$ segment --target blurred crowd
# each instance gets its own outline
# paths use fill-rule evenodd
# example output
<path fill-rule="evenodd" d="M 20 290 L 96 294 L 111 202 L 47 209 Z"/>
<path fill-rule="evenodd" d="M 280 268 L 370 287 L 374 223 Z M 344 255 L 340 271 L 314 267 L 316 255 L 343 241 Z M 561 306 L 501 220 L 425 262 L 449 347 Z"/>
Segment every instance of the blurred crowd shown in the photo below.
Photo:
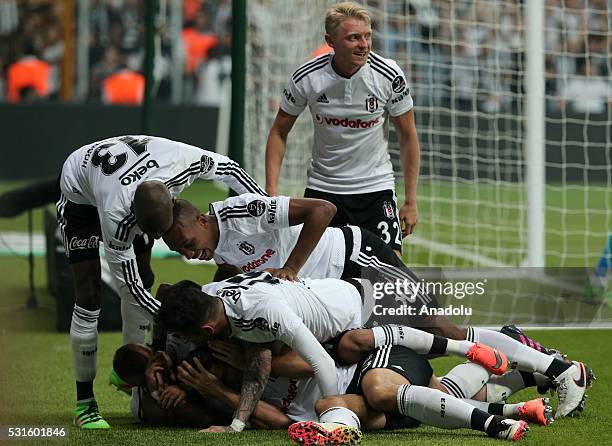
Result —
<path fill-rule="evenodd" d="M 406 67 L 419 105 L 446 105 L 462 109 L 492 112 L 514 109 L 524 91 L 525 49 L 523 10 L 525 1 L 495 0 L 398 0 L 392 1 L 366 0 L 375 20 L 375 49 Z M 612 100 L 611 80 L 612 64 L 612 0 L 546 0 L 545 22 L 546 84 L 547 105 L 552 109 L 570 107 L 579 112 L 601 113 Z M 67 2 L 0 0 L 0 101 L 20 101 L 58 98 L 61 92 L 65 46 L 64 31 Z M 144 0 L 89 0 L 88 87 L 85 99 L 110 103 L 139 103 L 144 87 L 143 66 Z M 182 102 L 216 105 L 221 101 L 221 82 L 231 74 L 231 2 L 227 0 L 183 0 L 181 37 L 183 72 Z M 172 30 L 167 19 L 162 31 L 161 54 L 155 65 L 156 98 L 167 101 L 171 96 L 171 73 L 173 65 Z M 34 79 L 27 80 L 26 71 L 35 73 Z"/>
<path fill-rule="evenodd" d="M 63 9 L 71 2 L 0 0 L 0 101 L 14 102 L 66 98 L 62 93 L 62 74 L 67 42 L 64 38 L 65 27 L 69 26 L 68 34 L 77 35 L 78 23 L 77 12 Z M 182 99 L 205 105 L 218 105 L 220 98 L 220 82 L 231 72 L 231 0 L 182 0 L 182 29 L 176 30 L 171 29 L 169 1 L 159 3 L 167 6 L 159 28 L 161 36 L 154 69 L 156 97 L 162 101 L 170 99 L 173 55 L 176 31 L 180 33 L 180 51 L 182 63 Z M 88 79 L 85 97 L 78 98 L 72 93 L 70 98 L 116 104 L 136 104 L 141 102 L 144 91 L 144 76 L 145 0 L 90 0 L 88 17 L 87 62 Z M 80 63 L 73 57 L 72 64 Z M 79 45 L 74 39 L 73 46 Z"/>
<path fill-rule="evenodd" d="M 378 14 L 380 25 L 374 34 L 381 53 L 391 55 L 409 70 L 418 103 L 425 105 L 447 105 L 464 109 L 476 109 L 486 112 L 509 110 L 519 106 L 518 95 L 524 93 L 525 47 L 524 1 L 492 0 L 471 0 L 450 2 L 446 0 L 414 0 L 383 3 L 377 0 L 367 0 L 368 5 Z M 554 110 L 569 106 L 578 112 L 601 113 L 612 100 L 611 78 L 612 68 L 612 0 L 545 0 L 545 61 L 547 106 Z"/>

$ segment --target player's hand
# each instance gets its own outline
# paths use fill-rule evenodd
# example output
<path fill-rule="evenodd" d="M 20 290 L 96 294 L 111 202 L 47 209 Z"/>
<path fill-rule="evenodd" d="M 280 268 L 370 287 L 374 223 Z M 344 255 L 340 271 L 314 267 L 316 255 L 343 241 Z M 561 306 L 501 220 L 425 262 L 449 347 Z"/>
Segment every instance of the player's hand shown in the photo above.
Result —
<path fill-rule="evenodd" d="M 145 371 L 145 379 L 149 392 L 160 391 L 164 389 L 169 384 L 168 380 L 175 380 L 176 378 L 172 370 L 172 360 L 166 352 L 161 351 L 157 351 L 150 358 Z"/>
<path fill-rule="evenodd" d="M 211 433 L 237 432 L 230 426 L 210 426 L 209 428 L 203 429 L 198 432 L 207 433 Z"/>
<path fill-rule="evenodd" d="M 400 219 L 402 227 L 402 236 L 403 238 L 413 233 L 415 227 L 418 222 L 418 210 L 416 202 L 410 203 L 404 203 L 400 209 L 399 214 Z"/>
<path fill-rule="evenodd" d="M 208 346 L 213 353 L 213 357 L 220 360 L 241 371 L 244 371 L 246 367 L 244 361 L 244 350 L 232 342 L 220 340 L 212 340 L 208 342 Z"/>
<path fill-rule="evenodd" d="M 177 369 L 179 380 L 196 391 L 205 396 L 209 396 L 211 392 L 218 382 L 218 378 L 207 370 L 204 367 L 197 357 L 193 357 L 194 367 L 186 361 L 183 361 Z"/>
<path fill-rule="evenodd" d="M 178 386 L 174 385 L 170 385 L 165 388 L 159 395 L 159 400 L 158 402 L 162 408 L 167 409 L 177 407 L 185 402 L 186 398 L 186 392 Z"/>
<path fill-rule="evenodd" d="M 268 268 L 263 271 L 268 272 L 274 277 L 291 281 L 295 281 L 298 280 L 298 276 L 297 272 L 290 267 L 286 266 L 282 268 Z"/>

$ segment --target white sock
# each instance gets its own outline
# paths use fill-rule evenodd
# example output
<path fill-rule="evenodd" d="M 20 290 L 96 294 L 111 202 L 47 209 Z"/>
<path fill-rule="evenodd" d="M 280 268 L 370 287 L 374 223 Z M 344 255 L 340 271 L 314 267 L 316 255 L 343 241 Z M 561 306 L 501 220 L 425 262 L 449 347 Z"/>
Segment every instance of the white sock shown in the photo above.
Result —
<path fill-rule="evenodd" d="M 509 363 L 516 363 L 519 370 L 530 372 L 538 372 L 544 374 L 553 361 L 554 357 L 547 355 L 520 343 L 512 338 L 501 333 L 492 330 L 474 327 L 468 329 L 467 341 L 478 342 L 496 349 L 504 353 L 508 359 Z"/>
<path fill-rule="evenodd" d="M 143 309 L 140 305 L 125 298 L 124 297 L 121 301 L 122 328 L 123 340 L 123 344 L 133 343 L 144 344 L 146 335 L 150 324 L 150 314 Z"/>
<path fill-rule="evenodd" d="M 386 345 L 397 345 L 409 348 L 419 354 L 433 354 L 440 355 L 451 354 L 464 357 L 469 349 L 473 344 L 472 342 L 451 340 L 420 330 L 409 327 L 396 325 L 383 325 L 372 328 L 374 339 L 375 348 Z"/>
<path fill-rule="evenodd" d="M 338 406 L 329 408 L 323 412 L 319 416 L 319 421 L 322 423 L 337 423 L 356 428 L 360 430 L 361 428 L 360 421 L 357 415 L 348 408 Z"/>
<path fill-rule="evenodd" d="M 456 366 L 440 379 L 441 384 L 445 386 L 450 394 L 458 398 L 472 398 L 489 380 L 490 374 L 480 365 L 468 362 Z"/>
<path fill-rule="evenodd" d="M 397 397 L 397 401 L 398 411 L 402 414 L 413 418 L 426 424 L 447 429 L 471 428 L 471 422 L 472 412 L 476 409 L 469 404 L 448 394 L 446 394 L 436 389 L 406 384 L 399 386 Z"/>
<path fill-rule="evenodd" d="M 83 382 L 93 381 L 96 375 L 97 361 L 97 326 L 100 310 L 87 310 L 75 304 L 73 310 L 72 320 L 70 330 L 70 337 L 73 355 L 73 364 L 76 381 Z"/>

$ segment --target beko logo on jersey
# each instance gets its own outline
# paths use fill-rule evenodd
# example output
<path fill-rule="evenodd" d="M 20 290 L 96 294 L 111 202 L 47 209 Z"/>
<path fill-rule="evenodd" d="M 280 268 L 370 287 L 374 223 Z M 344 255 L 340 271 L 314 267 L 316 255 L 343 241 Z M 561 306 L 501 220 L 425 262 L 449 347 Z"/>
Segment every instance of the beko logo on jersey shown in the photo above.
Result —
<path fill-rule="evenodd" d="M 247 272 L 251 271 L 264 264 L 277 252 L 271 249 L 267 249 L 263 255 L 259 259 L 249 262 L 241 267 L 242 271 Z"/>
<path fill-rule="evenodd" d="M 80 239 L 76 237 L 72 237 L 69 242 L 68 247 L 69 251 L 89 249 L 97 249 L 99 244 L 99 236 L 92 236 L 85 239 Z"/>
<path fill-rule="evenodd" d="M 395 104 L 405 99 L 410 94 L 410 90 L 408 87 L 405 91 L 395 98 L 390 101 L 392 102 L 390 103 Z"/>
<path fill-rule="evenodd" d="M 293 103 L 297 102 L 296 101 L 293 95 L 285 89 L 284 88 L 283 93 L 287 100 Z"/>
<path fill-rule="evenodd" d="M 275 223 L 276 218 L 277 206 L 277 200 L 271 200 L 269 205 L 267 221 L 270 225 L 271 224 Z"/>
<path fill-rule="evenodd" d="M 376 125 L 380 122 L 380 118 L 376 118 L 371 120 L 363 120 L 359 119 L 355 120 L 344 118 L 343 119 L 319 115 L 320 114 L 315 114 L 315 119 L 317 123 L 322 125 L 325 124 L 338 127 L 339 126 L 347 128 L 368 128 L 372 127 Z"/>
<path fill-rule="evenodd" d="M 123 186 L 127 186 L 139 180 L 151 169 L 160 167 L 156 160 L 149 160 L 145 165 L 140 166 L 129 172 L 124 173 L 120 178 L 120 181 Z"/>

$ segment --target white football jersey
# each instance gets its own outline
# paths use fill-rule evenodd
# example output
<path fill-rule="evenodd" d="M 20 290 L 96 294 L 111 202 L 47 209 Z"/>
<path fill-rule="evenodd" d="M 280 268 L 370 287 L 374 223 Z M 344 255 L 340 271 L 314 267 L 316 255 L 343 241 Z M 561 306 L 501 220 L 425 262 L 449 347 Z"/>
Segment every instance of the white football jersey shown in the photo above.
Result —
<path fill-rule="evenodd" d="M 210 203 L 210 213 L 216 216 L 219 229 L 219 239 L 215 252 L 214 259 L 217 264 L 227 263 L 238 267 L 244 272 L 261 271 L 267 268 L 279 268 L 283 266 L 298 240 L 303 225 L 289 226 L 289 197 L 270 197 L 252 194 L 243 194 L 220 202 Z M 344 237 L 340 228 L 327 228 L 317 245 L 300 271 L 298 276 L 313 278 L 340 277 L 344 268 L 345 244 Z"/>
<path fill-rule="evenodd" d="M 105 255 L 122 297 L 134 298 L 141 306 L 151 313 L 155 313 L 160 306 L 143 287 L 137 269 L 132 245 L 135 235 L 143 233 L 136 224 L 135 216 L 131 209 L 133 196 L 138 185 L 145 180 L 158 180 L 165 183 L 174 198 L 197 179 L 222 181 L 238 193 L 251 192 L 266 194 L 253 179 L 234 161 L 225 156 L 193 146 L 163 138 L 139 135 L 116 137 L 86 145 L 69 155 L 63 166 L 60 183 L 63 196 L 71 202 L 97 207 L 105 250 Z"/>
<path fill-rule="evenodd" d="M 289 79 L 281 99 L 280 108 L 288 114 L 298 116 L 308 105 L 312 115 L 314 130 L 312 157 L 307 186 L 313 189 L 330 193 L 345 194 L 366 193 L 389 189 L 394 190 L 394 177 L 388 149 L 388 116 L 397 117 L 412 109 L 413 101 L 402 70 L 394 61 L 370 52 L 367 63 L 348 79 L 337 74 L 332 67 L 332 53 L 310 60 L 298 68 Z"/>
<path fill-rule="evenodd" d="M 240 274 L 221 282 L 215 282 L 202 286 L 203 292 L 222 299 L 231 330 L 231 336 L 251 343 L 265 343 L 279 340 L 292 348 L 295 333 L 299 326 L 305 325 L 319 343 L 328 341 L 343 331 L 361 326 L 362 299 L 355 287 L 344 281 L 337 279 L 324 279 L 320 280 L 306 279 L 294 282 L 273 278 L 268 272 Z"/>
<path fill-rule="evenodd" d="M 318 419 L 315 409 L 315 404 L 323 395 L 315 379 L 314 378 L 300 379 L 281 377 L 271 377 L 268 381 L 261 399 L 278 408 L 284 413 L 293 421 L 309 421 Z M 336 371 L 338 387 L 337 394 L 344 395 L 356 371 L 357 365 L 353 365 L 344 367 L 337 366 Z"/>

